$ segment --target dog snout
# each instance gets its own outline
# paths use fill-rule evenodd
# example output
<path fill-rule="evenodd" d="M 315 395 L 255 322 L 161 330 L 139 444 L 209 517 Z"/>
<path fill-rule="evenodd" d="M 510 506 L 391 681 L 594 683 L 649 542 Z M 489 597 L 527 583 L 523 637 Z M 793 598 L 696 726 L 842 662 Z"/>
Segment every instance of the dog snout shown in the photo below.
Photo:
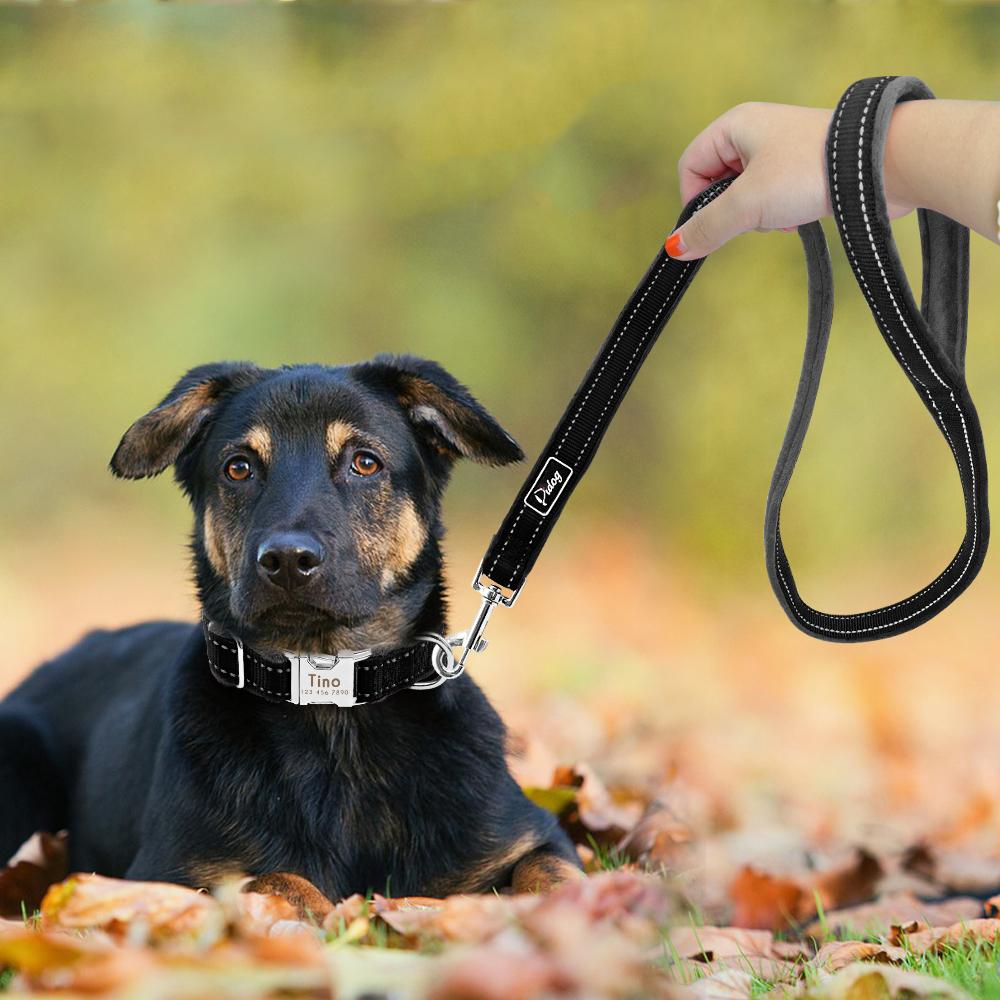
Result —
<path fill-rule="evenodd" d="M 291 591 L 308 583 L 325 559 L 325 551 L 319 540 L 310 534 L 299 532 L 282 532 L 270 536 L 261 543 L 257 552 L 257 572 L 264 580 L 283 589 Z"/>

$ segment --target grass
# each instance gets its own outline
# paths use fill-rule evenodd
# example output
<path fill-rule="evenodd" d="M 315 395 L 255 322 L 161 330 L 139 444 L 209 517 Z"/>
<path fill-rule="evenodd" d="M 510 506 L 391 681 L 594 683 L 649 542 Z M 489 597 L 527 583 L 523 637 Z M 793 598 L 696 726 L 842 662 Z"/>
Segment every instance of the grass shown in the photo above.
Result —
<path fill-rule="evenodd" d="M 906 954 L 898 967 L 944 981 L 965 991 L 979 1000 L 1000 1000 L 1000 937 L 995 941 L 971 941 L 947 947 L 935 952 L 917 952 L 904 944 Z M 664 952 L 660 962 L 665 965 L 676 963 L 685 969 L 680 981 L 687 985 L 712 973 L 707 964 L 703 973 L 694 963 L 682 963 L 665 927 L 663 937 Z M 751 976 L 751 997 L 766 997 L 774 990 L 789 985 L 768 979 L 755 972 L 748 958 L 745 969 Z M 816 941 L 816 948 L 827 941 L 842 940 L 881 940 L 877 935 L 844 935 L 828 929 L 822 907 L 818 905 L 818 917 L 824 931 Z M 801 969 L 803 980 L 810 985 L 816 985 L 819 980 L 817 967 L 806 964 Z M 697 938 L 697 930 L 704 923 L 698 914 L 689 913 L 688 918 Z"/>
<path fill-rule="evenodd" d="M 916 954 L 908 950 L 906 958 L 902 964 L 904 968 L 945 980 L 984 1000 L 1000 1000 L 1000 941 L 974 943 L 947 948 L 937 953 Z"/>
<path fill-rule="evenodd" d="M 615 846 L 601 845 L 592 835 L 588 834 L 587 839 L 594 854 L 594 863 L 598 870 L 609 871 L 619 869 L 630 861 L 625 853 Z"/>

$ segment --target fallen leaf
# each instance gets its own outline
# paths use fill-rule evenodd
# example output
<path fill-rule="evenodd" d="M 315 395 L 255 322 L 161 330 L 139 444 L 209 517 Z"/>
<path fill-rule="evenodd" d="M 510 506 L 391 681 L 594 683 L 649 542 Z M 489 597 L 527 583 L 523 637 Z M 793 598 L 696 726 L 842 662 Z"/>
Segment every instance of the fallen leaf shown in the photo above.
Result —
<path fill-rule="evenodd" d="M 787 926 L 795 926 L 815 915 L 817 898 L 826 910 L 859 902 L 872 896 L 883 869 L 878 860 L 865 849 L 856 849 L 848 860 L 826 870 L 798 877 L 773 875 L 751 866 L 744 866 L 730 884 L 729 895 L 733 903 L 732 922 L 739 926 L 777 930 Z"/>
<path fill-rule="evenodd" d="M 677 901 L 669 886 L 661 879 L 645 874 L 623 870 L 618 870 L 564 882 L 546 895 L 520 897 L 534 902 L 529 911 L 541 913 L 566 907 L 582 912 L 590 923 L 617 922 L 627 917 L 660 926 L 664 925 L 677 909 Z"/>
<path fill-rule="evenodd" d="M 821 872 L 816 875 L 810 887 L 814 892 L 809 893 L 811 903 L 814 903 L 814 895 L 818 895 L 820 901 L 825 910 L 832 910 L 859 903 L 872 898 L 879 880 L 883 873 L 883 867 L 875 856 L 863 848 L 858 848 L 850 859 L 835 867 Z"/>
<path fill-rule="evenodd" d="M 682 847 L 690 843 L 692 836 L 691 830 L 664 801 L 658 799 L 651 802 L 636 825 L 618 844 L 619 850 L 630 859 L 654 864 L 669 865 L 675 862 Z"/>
<path fill-rule="evenodd" d="M 813 964 L 833 972 L 837 971 L 857 961 L 891 962 L 896 963 L 904 960 L 907 953 L 905 948 L 890 945 L 851 940 L 829 942 L 821 947 L 813 960 Z"/>
<path fill-rule="evenodd" d="M 557 816 L 561 816 L 568 811 L 570 807 L 574 805 L 577 799 L 577 791 L 574 787 L 562 786 L 545 787 L 531 786 L 523 786 L 522 790 L 526 797 L 535 804 Z"/>
<path fill-rule="evenodd" d="M 81 930 L 99 928 L 117 936 L 128 936 L 131 941 L 147 937 L 200 936 L 211 940 L 221 935 L 225 922 L 224 912 L 218 901 L 208 894 L 173 884 L 120 880 L 94 875 L 76 875 L 50 888 L 43 899 L 41 908 L 43 927 Z"/>
<path fill-rule="evenodd" d="M 755 930 L 741 927 L 681 926 L 669 929 L 665 935 L 671 953 L 681 958 L 694 959 L 710 962 L 717 958 L 736 955 L 776 957 L 774 935 L 768 930 Z"/>
<path fill-rule="evenodd" d="M 666 974 L 674 982 L 689 983 L 704 975 L 711 975 L 730 970 L 747 972 L 760 979 L 765 979 L 773 983 L 793 983 L 798 980 L 800 973 L 800 966 L 796 963 L 761 955 L 728 955 L 709 962 L 687 959 L 668 967 Z"/>
<path fill-rule="evenodd" d="M 480 948 L 448 965 L 430 992 L 428 1000 L 531 1000 L 546 994 L 565 992 L 567 985 L 558 966 L 548 957 L 537 954 L 524 954 L 496 949 Z"/>
<path fill-rule="evenodd" d="M 0 871 L 0 916 L 21 916 L 25 911 L 29 916 L 37 910 L 49 886 L 65 878 L 68 873 L 67 835 L 65 831 L 54 835 L 42 832 L 34 834 L 18 851 Z"/>
<path fill-rule="evenodd" d="M 813 921 L 806 929 L 806 935 L 818 938 L 830 934 L 841 937 L 852 936 L 885 936 L 894 925 L 903 925 L 917 921 L 927 925 L 948 925 L 958 921 L 977 918 L 982 915 L 982 905 L 978 899 L 961 897 L 939 902 L 924 901 L 909 893 L 901 893 L 849 908 L 825 912 L 823 920 Z"/>
<path fill-rule="evenodd" d="M 745 971 L 734 969 L 724 969 L 710 975 L 699 978 L 693 982 L 674 989 L 674 995 L 692 1000 L 748 1000 L 754 995 L 755 979 L 751 974 Z"/>
<path fill-rule="evenodd" d="M 805 1000 L 898 1000 L 917 1000 L 921 998 L 937 998 L 941 1000 L 970 1000 L 969 995 L 951 984 L 930 976 L 885 965 L 874 965 L 864 961 L 847 966 L 831 976 L 813 984 L 807 984 L 795 995 Z"/>
<path fill-rule="evenodd" d="M 805 891 L 799 883 L 789 878 L 770 875 L 751 866 L 744 866 L 730 885 L 729 895 L 733 903 L 732 923 L 741 927 L 777 930 L 797 922 L 808 903 Z"/>
<path fill-rule="evenodd" d="M 575 790 L 572 804 L 561 813 L 561 820 L 574 841 L 586 843 L 592 838 L 605 846 L 615 845 L 636 825 L 642 810 L 637 802 L 618 803 L 590 767 L 582 762 L 572 767 L 563 766 L 557 768 L 553 776 L 552 787 Z"/>
<path fill-rule="evenodd" d="M 954 849 L 949 850 L 932 847 L 925 843 L 919 843 L 908 849 L 903 855 L 902 864 L 905 870 L 911 871 L 931 880 L 945 892 L 951 893 L 984 895 L 1000 887 L 1000 858 Z"/>
<path fill-rule="evenodd" d="M 897 939 L 913 952 L 922 953 L 930 951 L 940 951 L 962 944 L 977 942 L 992 943 L 1000 939 L 1000 919 L 985 918 L 958 922 L 946 927 L 933 927 L 920 929 L 908 934 L 901 930 Z"/>

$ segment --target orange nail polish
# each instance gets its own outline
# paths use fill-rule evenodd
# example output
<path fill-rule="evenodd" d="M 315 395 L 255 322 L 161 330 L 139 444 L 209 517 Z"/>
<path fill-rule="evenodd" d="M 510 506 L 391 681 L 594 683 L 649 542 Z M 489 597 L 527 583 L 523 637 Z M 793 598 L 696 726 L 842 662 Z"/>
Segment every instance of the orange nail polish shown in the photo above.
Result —
<path fill-rule="evenodd" d="M 664 247 L 667 254 L 672 257 L 677 257 L 686 251 L 679 232 L 675 232 L 668 237 L 665 242 Z"/>

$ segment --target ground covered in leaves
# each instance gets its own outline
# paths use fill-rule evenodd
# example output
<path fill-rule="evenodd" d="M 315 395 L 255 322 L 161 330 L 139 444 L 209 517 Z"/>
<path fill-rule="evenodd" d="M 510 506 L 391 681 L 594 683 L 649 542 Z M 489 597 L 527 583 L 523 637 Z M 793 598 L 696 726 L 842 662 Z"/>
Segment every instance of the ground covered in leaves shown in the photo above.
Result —
<path fill-rule="evenodd" d="M 828 1000 L 884 1000 L 891 997 L 1000 997 L 1000 899 L 987 894 L 1000 885 L 1000 858 L 964 845 L 989 815 L 984 803 L 951 830 L 895 851 L 829 844 L 787 853 L 779 865 L 730 863 L 726 879 L 716 879 L 735 828 L 721 804 L 674 779 L 650 797 L 634 789 L 610 788 L 585 764 L 551 766 L 541 742 L 514 738 L 511 760 L 529 797 L 557 814 L 577 844 L 589 874 L 547 894 L 460 896 L 443 899 L 352 895 L 320 923 L 279 898 L 241 892 L 237 881 L 210 894 L 167 884 L 129 882 L 67 871 L 65 835 L 35 835 L 0 873 L 0 965 L 7 994 L 106 995 L 120 997 L 391 997 L 442 1000 L 527 1000 L 538 997 L 590 997 L 736 1000 L 769 994 Z"/>
<path fill-rule="evenodd" d="M 300 919 L 284 902 L 223 889 L 215 897 L 173 887 L 123 883 L 67 871 L 60 840 L 38 837 L 0 877 L 0 983 L 11 997 L 21 993 L 156 998 L 310 996 L 507 1000 L 588 997 L 731 1000 L 768 995 L 854 1000 L 942 996 L 1000 999 L 1000 915 L 991 899 L 1000 889 L 1000 736 L 994 701 L 996 643 L 982 623 L 993 620 L 1000 582 L 973 593 L 920 633 L 871 647 L 828 646 L 797 634 L 765 594 L 699 597 L 630 539 L 609 529 L 582 551 L 556 547 L 532 579 L 539 596 L 494 621 L 491 648 L 472 669 L 511 727 L 511 765 L 528 796 L 559 815 L 588 867 L 588 878 L 545 897 L 501 895 L 444 899 L 344 899 L 322 924 Z M 77 628 L 99 619 L 99 609 L 83 606 Z M 28 665 L 50 649 L 46 644 L 20 657 Z"/>

